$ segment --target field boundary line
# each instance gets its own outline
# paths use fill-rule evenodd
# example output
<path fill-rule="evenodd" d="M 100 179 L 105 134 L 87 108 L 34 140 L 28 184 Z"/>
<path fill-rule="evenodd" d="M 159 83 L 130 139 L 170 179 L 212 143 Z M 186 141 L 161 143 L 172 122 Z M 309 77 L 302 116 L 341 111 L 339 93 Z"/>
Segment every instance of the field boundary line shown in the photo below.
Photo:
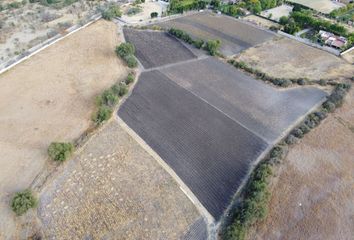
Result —
<path fill-rule="evenodd" d="M 58 42 L 64 39 L 74 33 L 85 28 L 95 22 L 102 18 L 101 17 L 100 13 L 99 15 L 94 15 L 90 21 L 84 25 L 80 27 L 77 27 L 80 25 L 75 25 L 67 29 L 69 31 L 66 35 L 59 34 L 50 39 L 49 39 L 38 45 L 33 47 L 27 51 L 31 51 L 31 49 L 35 49 L 38 48 L 38 49 L 24 56 L 18 60 L 8 66 L 6 66 L 7 62 L 4 63 L 5 67 L 0 70 L 0 75 L 14 67 L 22 62 L 23 62 L 28 59 L 45 49 Z M 12 60 L 7 61 L 10 62 L 14 60 Z"/>
<path fill-rule="evenodd" d="M 158 163 L 176 182 L 181 190 L 197 209 L 202 216 L 207 220 L 208 235 L 210 240 L 214 240 L 213 236 L 209 233 L 209 229 L 213 228 L 215 224 L 215 220 L 212 216 L 190 189 L 168 164 L 150 147 L 144 140 L 119 117 L 116 112 L 115 117 L 116 121 L 142 148 L 155 159 Z"/>

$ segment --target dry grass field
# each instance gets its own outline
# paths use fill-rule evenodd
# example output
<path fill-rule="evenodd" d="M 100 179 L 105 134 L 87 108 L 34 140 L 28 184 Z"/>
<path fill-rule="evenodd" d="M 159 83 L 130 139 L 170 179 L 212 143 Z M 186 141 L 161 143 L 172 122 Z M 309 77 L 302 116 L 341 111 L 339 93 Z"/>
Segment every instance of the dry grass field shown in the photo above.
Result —
<path fill-rule="evenodd" d="M 348 94 L 345 104 L 333 114 L 328 117 L 320 126 L 304 137 L 302 141 L 291 149 L 278 176 L 272 187 L 272 195 L 268 217 L 254 229 L 253 233 L 248 239 L 267 239 L 271 240 L 280 239 L 289 239 L 298 240 L 303 239 L 352 240 L 354 235 L 354 152 L 354 89 Z"/>
<path fill-rule="evenodd" d="M 336 3 L 335 1 L 329 0 L 288 0 L 291 2 L 297 3 L 308 7 L 320 12 L 327 14 L 328 14 L 332 11 L 341 7 L 343 4 Z"/>
<path fill-rule="evenodd" d="M 48 182 L 42 191 L 40 199 L 39 213 L 44 233 L 44 239 L 74 239 L 124 239 L 128 240 L 145 239 L 163 239 L 170 240 L 179 239 L 184 236 L 195 222 L 200 222 L 200 216 L 193 204 L 183 192 L 169 174 L 121 127 L 113 118 L 108 124 L 95 135 L 75 158 L 68 162 L 52 181 Z"/>
<path fill-rule="evenodd" d="M 47 158 L 47 147 L 53 141 L 69 141 L 75 139 L 90 125 L 92 113 L 94 109 L 94 97 L 126 75 L 128 71 L 114 53 L 114 48 L 119 42 L 116 26 L 112 23 L 104 21 L 99 21 L 59 42 L 53 45 L 26 61 L 0 76 L 1 87 L 0 92 L 0 166 L 0 233 L 9 236 L 14 227 L 13 222 L 14 216 L 8 207 L 10 195 L 29 186 L 32 181 L 42 168 Z M 0 240 L 5 238 L 0 234 Z"/>
<path fill-rule="evenodd" d="M 333 55 L 287 38 L 276 38 L 276 39 L 269 41 L 252 48 L 246 50 L 236 57 L 237 60 L 246 62 L 249 65 L 262 71 L 267 73 L 272 76 L 277 77 L 294 78 L 301 77 L 318 80 L 319 79 L 332 79 L 347 78 L 354 75 L 354 67 L 341 59 Z"/>

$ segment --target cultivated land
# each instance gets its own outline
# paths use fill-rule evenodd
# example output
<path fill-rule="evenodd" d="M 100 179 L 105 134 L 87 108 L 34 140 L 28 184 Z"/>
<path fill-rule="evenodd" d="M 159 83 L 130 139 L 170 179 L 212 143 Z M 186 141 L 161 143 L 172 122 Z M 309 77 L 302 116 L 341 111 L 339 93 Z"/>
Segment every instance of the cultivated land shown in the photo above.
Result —
<path fill-rule="evenodd" d="M 235 58 L 239 61 L 243 61 L 250 66 L 265 72 L 274 77 L 295 78 L 302 77 L 316 80 L 321 79 L 334 79 L 349 78 L 354 75 L 354 70 L 353 66 L 333 55 L 290 39 L 281 37 L 264 43 L 252 48 L 246 50 Z"/>
<path fill-rule="evenodd" d="M 340 4 L 330 0 L 289 0 L 289 2 L 292 2 L 300 4 L 308 7 L 320 12 L 328 14 L 332 11 L 341 7 L 344 4 Z"/>
<path fill-rule="evenodd" d="M 56 178 L 45 186 L 40 197 L 39 214 L 46 239 L 118 239 L 176 239 L 184 237 L 188 237 L 190 227 L 200 230 L 200 225 L 205 225 L 192 202 L 187 197 L 168 173 L 134 140 L 125 131 L 116 121 L 112 120 L 95 136 L 91 139 L 81 152 L 73 159 L 58 173 Z"/>
<path fill-rule="evenodd" d="M 175 27 L 184 30 L 192 36 L 206 40 L 213 40 L 217 39 L 221 40 L 221 47 L 220 49 L 221 53 L 228 56 L 233 55 L 245 49 L 261 43 L 274 37 L 274 34 L 257 28 L 251 25 L 223 15 L 218 15 L 204 12 L 206 13 L 199 13 L 184 17 L 179 18 L 157 24 L 165 28 Z"/>
<path fill-rule="evenodd" d="M 187 185 L 212 215 L 215 219 L 219 219 L 247 172 L 249 164 L 260 155 L 267 145 L 264 141 L 243 127 L 191 93 L 176 84 L 159 72 L 155 70 L 148 72 L 144 72 L 140 77 L 139 81 L 132 94 L 124 103 L 119 110 L 118 115 L 168 164 Z"/>
<path fill-rule="evenodd" d="M 346 239 L 353 239 L 354 233 L 354 190 L 353 186 L 354 180 L 354 163 L 353 159 L 354 153 L 354 93 L 353 88 L 347 97 L 345 104 L 333 114 L 328 117 L 320 126 L 304 137 L 302 141 L 291 149 L 277 178 L 272 187 L 272 197 L 268 217 L 254 229 L 254 233 L 248 239 L 296 239 L 325 239 L 329 240 Z"/>
<path fill-rule="evenodd" d="M 118 114 L 177 174 L 187 185 L 214 218 L 218 220 L 246 175 L 251 165 L 284 131 L 324 98 L 325 93 L 315 88 L 294 89 L 286 91 L 280 91 L 243 74 L 231 66 L 210 57 L 209 58 L 163 67 L 158 70 L 143 72 L 132 94 L 122 106 Z"/>
<path fill-rule="evenodd" d="M 89 126 L 91 122 L 91 116 L 95 108 L 94 97 L 120 79 L 126 76 L 127 70 L 114 53 L 114 48 L 119 42 L 117 31 L 117 26 L 112 23 L 104 21 L 100 21 L 76 33 L 48 48 L 0 76 L 1 87 L 0 92 L 0 107 L 1 111 L 0 122 L 0 199 L 0 232 L 5 236 L 10 236 L 14 226 L 14 215 L 9 207 L 9 199 L 14 192 L 28 187 L 32 181 L 42 168 L 47 158 L 47 147 L 53 141 L 70 141 L 80 136 Z"/>
<path fill-rule="evenodd" d="M 145 68 L 150 68 L 191 59 L 196 58 L 194 54 L 180 42 L 175 38 L 171 36 L 164 32 L 149 31 L 145 31 L 129 29 L 124 29 L 124 35 L 127 41 L 133 43 L 136 49 L 136 55 L 144 67 Z"/>
<path fill-rule="evenodd" d="M 327 95 L 322 91 L 316 88 L 310 87 L 297 88 L 286 90 L 277 90 L 261 81 L 257 81 L 239 71 L 232 66 L 219 61 L 214 57 L 205 59 L 162 69 L 161 71 L 172 80 L 184 88 L 190 91 L 227 115 L 269 143 L 274 143 L 284 132 L 290 126 L 298 119 L 309 111 L 310 108 L 318 103 Z"/>

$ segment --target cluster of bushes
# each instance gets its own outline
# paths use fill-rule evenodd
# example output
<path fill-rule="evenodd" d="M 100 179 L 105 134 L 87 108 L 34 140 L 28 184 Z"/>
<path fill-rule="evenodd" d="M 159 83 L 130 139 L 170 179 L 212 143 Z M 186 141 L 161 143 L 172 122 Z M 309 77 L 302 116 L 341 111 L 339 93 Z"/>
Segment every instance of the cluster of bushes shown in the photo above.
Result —
<path fill-rule="evenodd" d="M 122 13 L 119 6 L 114 4 L 110 4 L 107 9 L 102 12 L 102 18 L 103 18 L 107 20 L 111 20 L 116 17 L 121 17 L 122 15 Z"/>
<path fill-rule="evenodd" d="M 186 42 L 186 43 L 194 45 L 195 47 L 199 49 L 203 49 L 207 51 L 212 56 L 216 55 L 218 54 L 218 50 L 221 44 L 220 40 L 209 40 L 205 42 L 204 40 L 198 39 L 194 39 L 187 33 L 182 30 L 174 28 L 170 28 L 168 31 L 168 33 Z"/>
<path fill-rule="evenodd" d="M 93 120 L 96 124 L 100 124 L 107 120 L 111 117 L 113 109 L 113 108 L 118 102 L 120 97 L 123 97 L 128 91 L 128 85 L 134 82 L 135 77 L 134 73 L 129 73 L 125 81 L 114 85 L 109 89 L 105 90 L 101 95 L 97 97 L 96 102 L 98 108 L 97 112 L 93 115 Z"/>
<path fill-rule="evenodd" d="M 52 160 L 62 162 L 69 158 L 75 149 L 73 144 L 72 143 L 58 142 L 53 142 L 49 145 L 48 150 L 48 154 L 49 156 Z"/>
<path fill-rule="evenodd" d="M 350 3 L 340 8 L 333 10 L 329 15 L 329 17 L 334 18 L 340 21 L 346 22 L 348 21 L 352 21 L 354 16 L 354 3 Z"/>
<path fill-rule="evenodd" d="M 223 234 L 223 239 L 228 240 L 235 240 L 233 239 L 241 240 L 245 239 L 248 228 L 257 221 L 262 219 L 266 216 L 267 212 L 267 207 L 269 202 L 270 194 L 268 187 L 270 176 L 272 175 L 272 171 L 271 164 L 269 159 L 260 163 L 253 172 L 242 194 L 242 199 L 239 203 L 234 210 L 232 214 L 232 221 L 230 225 Z M 271 153 L 275 156 L 281 155 L 278 149 L 274 148 Z"/>
<path fill-rule="evenodd" d="M 16 215 L 20 216 L 27 212 L 29 209 L 34 208 L 37 206 L 37 200 L 29 189 L 28 189 L 21 192 L 17 192 L 11 201 L 11 206 L 12 210 L 16 213 Z"/>
<path fill-rule="evenodd" d="M 151 12 L 150 17 L 153 18 L 157 18 L 158 17 L 158 13 L 156 12 Z"/>
<path fill-rule="evenodd" d="M 135 48 L 133 44 L 129 43 L 121 43 L 120 45 L 116 47 L 116 54 L 124 60 L 127 64 L 129 68 L 133 68 L 137 67 L 137 61 L 134 55 L 135 53 Z"/>
<path fill-rule="evenodd" d="M 179 13 L 183 13 L 184 11 L 195 10 L 205 9 L 208 3 L 207 1 L 201 0 L 171 0 L 169 6 L 168 13 L 172 14 Z"/>

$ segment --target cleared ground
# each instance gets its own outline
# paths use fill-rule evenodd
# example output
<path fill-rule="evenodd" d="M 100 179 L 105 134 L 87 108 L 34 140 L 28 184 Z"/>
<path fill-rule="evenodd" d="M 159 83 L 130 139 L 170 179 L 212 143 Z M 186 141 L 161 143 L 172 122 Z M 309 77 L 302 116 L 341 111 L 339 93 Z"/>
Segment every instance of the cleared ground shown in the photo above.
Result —
<path fill-rule="evenodd" d="M 289 0 L 289 2 L 292 2 L 300 4 L 308 7 L 320 12 L 328 14 L 332 11 L 341 7 L 342 6 L 344 6 L 344 4 L 336 3 L 335 1 L 329 0 Z"/>
<path fill-rule="evenodd" d="M 178 239 L 189 234 L 189 227 L 201 229 L 199 225 L 205 225 L 193 204 L 184 194 L 169 174 L 133 139 L 120 127 L 116 121 L 112 120 L 95 136 L 90 140 L 81 153 L 72 160 L 57 174 L 58 176 L 43 189 L 40 199 L 39 212 L 45 234 L 45 239 L 133 239 Z"/>
<path fill-rule="evenodd" d="M 258 225 L 249 239 L 291 239 L 298 240 L 302 239 L 351 240 L 354 235 L 354 161 L 354 93 L 353 88 L 348 96 L 344 105 L 333 114 L 328 117 L 321 125 L 310 133 L 298 144 L 291 148 L 278 177 L 272 188 L 272 197 L 269 209 L 269 214 L 265 221 Z"/>
<path fill-rule="evenodd" d="M 270 75 L 276 77 L 295 78 L 302 77 L 316 80 L 321 79 L 334 79 L 347 78 L 354 75 L 354 67 L 341 59 L 331 54 L 287 38 L 277 38 L 275 39 L 264 43 L 255 47 L 246 50 L 236 57 L 237 60 L 246 62 L 247 64 L 264 72 L 266 72 Z"/>
<path fill-rule="evenodd" d="M 184 88 L 190 91 L 245 127 L 269 143 L 272 143 L 278 139 L 286 129 L 302 116 L 308 112 L 310 108 L 320 102 L 327 95 L 322 91 L 312 87 L 307 87 L 284 90 L 277 90 L 261 81 L 257 81 L 239 71 L 232 66 L 210 57 L 205 59 L 162 69 L 161 71 L 172 80 Z"/>
<path fill-rule="evenodd" d="M 138 23 L 142 21 L 147 21 L 151 19 L 151 15 L 149 15 L 153 12 L 157 12 L 159 17 L 163 13 L 161 12 L 166 11 L 166 5 L 159 2 L 158 1 L 146 0 L 145 2 L 138 5 L 139 6 L 140 6 L 142 11 L 138 13 L 133 15 L 129 15 L 127 14 L 128 10 L 138 6 L 134 6 L 130 3 L 122 5 L 121 9 L 124 14 L 121 18 L 124 22 L 131 23 Z"/>
<path fill-rule="evenodd" d="M 206 40 L 212 40 L 217 39 L 221 40 L 221 47 L 220 49 L 221 53 L 228 56 L 233 55 L 243 50 L 263 42 L 275 36 L 271 33 L 260 29 L 242 21 L 223 15 L 219 15 L 205 12 L 203 13 L 199 13 L 184 17 L 178 18 L 158 24 L 163 27 L 168 28 L 173 27 L 181 29 L 187 32 L 194 37 Z"/>
<path fill-rule="evenodd" d="M 164 32 L 143 31 L 139 30 L 128 29 L 124 29 L 124 35 L 127 41 L 133 43 L 136 49 L 136 55 L 144 67 L 145 68 L 150 68 L 192 59 L 196 57 L 189 49 L 182 45 L 178 40 Z"/>
<path fill-rule="evenodd" d="M 283 4 L 283 5 L 270 9 L 266 10 L 261 12 L 261 15 L 265 17 L 269 17 L 269 18 L 278 22 L 279 20 L 282 16 L 286 16 L 288 17 L 292 11 L 293 7 L 289 5 Z"/>
<path fill-rule="evenodd" d="M 138 83 L 134 89 L 132 95 L 127 99 L 119 110 L 118 115 L 169 165 L 192 191 L 217 221 L 228 205 L 231 198 L 246 174 L 250 163 L 260 155 L 267 146 L 265 142 L 255 135 L 188 91 L 177 85 L 162 74 L 156 70 L 149 72 L 143 72 Z"/>
<path fill-rule="evenodd" d="M 117 26 L 112 23 L 104 21 L 100 21 L 84 29 L 55 44 L 0 76 L 1 87 L 0 92 L 0 179 L 0 232 L 11 239 L 11 233 L 14 227 L 14 216 L 8 206 L 10 197 L 14 192 L 28 187 L 43 166 L 47 157 L 47 147 L 53 141 L 70 141 L 79 136 L 90 124 L 94 106 L 94 97 L 126 75 L 128 71 L 114 53 L 114 48 L 118 43 Z"/>

